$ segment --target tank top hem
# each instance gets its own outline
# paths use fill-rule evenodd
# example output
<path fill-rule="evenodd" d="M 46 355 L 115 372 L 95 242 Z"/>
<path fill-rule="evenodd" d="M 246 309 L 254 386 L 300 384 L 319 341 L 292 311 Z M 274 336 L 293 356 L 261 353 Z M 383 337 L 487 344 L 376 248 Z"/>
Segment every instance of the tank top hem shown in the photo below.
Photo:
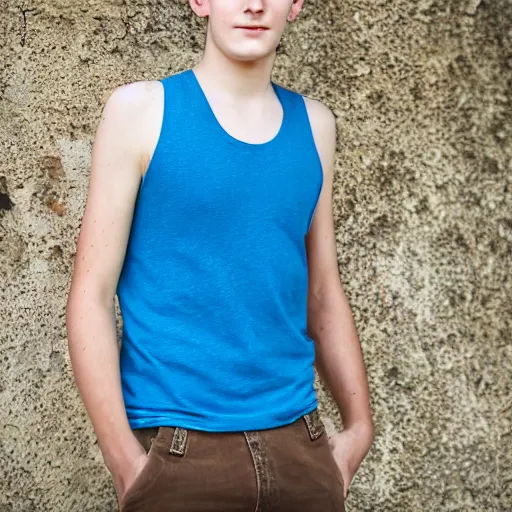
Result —
<path fill-rule="evenodd" d="M 225 416 L 220 420 L 218 416 L 208 418 L 204 417 L 202 420 L 194 419 L 186 414 L 172 413 L 165 415 L 141 418 L 128 418 L 131 429 L 137 429 L 164 426 L 179 427 L 187 429 L 209 432 L 229 432 L 270 429 L 286 425 L 292 423 L 298 419 L 303 415 L 308 413 L 318 407 L 318 402 L 315 394 L 315 399 L 305 407 L 289 417 L 285 420 L 276 421 L 275 417 L 272 413 L 264 414 L 256 414 L 250 417 L 246 416 L 242 418 L 238 416 L 231 418 Z M 283 411 L 282 409 L 275 413 L 281 416 Z"/>

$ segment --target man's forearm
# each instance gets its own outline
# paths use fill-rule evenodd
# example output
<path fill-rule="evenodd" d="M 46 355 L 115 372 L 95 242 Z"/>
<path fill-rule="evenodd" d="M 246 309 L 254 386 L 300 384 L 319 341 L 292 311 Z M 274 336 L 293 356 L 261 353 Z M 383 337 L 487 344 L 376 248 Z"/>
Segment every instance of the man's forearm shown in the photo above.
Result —
<path fill-rule="evenodd" d="M 91 297 L 83 296 L 69 296 L 67 307 L 67 328 L 69 352 L 76 383 L 94 429 L 107 466 L 111 471 L 128 459 L 130 444 L 136 439 L 131 431 L 125 411 L 120 382 L 119 363 L 119 350 L 117 346 L 115 318 L 113 308 L 105 305 Z"/>
<path fill-rule="evenodd" d="M 320 377 L 328 387 L 339 409 L 345 429 L 355 425 L 373 430 L 373 425 L 369 397 L 368 383 L 361 349 L 351 309 L 346 294 L 338 291 L 308 306 L 308 331 L 315 344 L 316 355 L 315 360 L 315 366 Z"/>

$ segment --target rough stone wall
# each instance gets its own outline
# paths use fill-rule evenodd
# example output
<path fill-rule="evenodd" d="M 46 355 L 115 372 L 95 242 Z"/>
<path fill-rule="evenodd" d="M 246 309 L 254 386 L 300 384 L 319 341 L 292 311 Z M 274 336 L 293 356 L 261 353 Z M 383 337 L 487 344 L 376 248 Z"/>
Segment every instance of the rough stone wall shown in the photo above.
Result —
<path fill-rule="evenodd" d="M 338 117 L 338 146 L 334 202 L 340 274 L 353 308 L 368 371 L 376 428 L 376 441 L 352 483 L 347 509 L 371 511 L 512 511 L 512 106 L 512 9 L 508 0 L 333 1 L 307 0 L 304 10 L 286 33 L 272 77 L 281 84 L 327 103 Z M 74 252 L 87 191 L 91 144 L 104 101 L 115 86 L 135 80 L 159 78 L 192 66 L 201 56 L 204 28 L 184 0 L 0 0 L 0 355 L 0 511 L 115 511 L 116 502 L 112 484 L 73 380 L 66 342 L 65 307 Z M 329 394 L 317 380 L 321 409 L 328 427 L 341 425 Z"/>

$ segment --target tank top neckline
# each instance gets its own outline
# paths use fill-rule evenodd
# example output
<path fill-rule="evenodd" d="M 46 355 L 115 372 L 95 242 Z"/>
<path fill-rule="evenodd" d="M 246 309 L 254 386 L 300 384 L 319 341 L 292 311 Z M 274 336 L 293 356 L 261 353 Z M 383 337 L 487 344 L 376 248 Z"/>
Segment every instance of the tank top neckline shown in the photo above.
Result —
<path fill-rule="evenodd" d="M 262 150 L 267 149 L 280 142 L 283 137 L 287 125 L 289 114 L 285 98 L 280 87 L 271 80 L 271 84 L 281 105 L 283 112 L 281 124 L 277 134 L 271 139 L 262 143 L 250 143 L 237 138 L 228 133 L 218 120 L 198 79 L 193 69 L 189 67 L 184 73 L 189 79 L 189 81 L 200 99 L 200 102 L 204 111 L 210 119 L 212 124 L 220 136 L 229 143 L 242 148 L 252 150 Z"/>

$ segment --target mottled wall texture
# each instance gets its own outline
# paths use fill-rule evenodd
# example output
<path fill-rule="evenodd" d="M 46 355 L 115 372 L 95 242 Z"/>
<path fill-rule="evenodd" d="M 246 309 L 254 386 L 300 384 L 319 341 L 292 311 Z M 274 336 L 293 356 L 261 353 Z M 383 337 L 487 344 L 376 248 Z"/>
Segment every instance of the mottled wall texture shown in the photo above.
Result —
<path fill-rule="evenodd" d="M 347 511 L 458 511 L 503 512 L 512 509 L 512 8 L 506 0 L 306 0 L 304 11 L 286 31 L 272 79 L 303 94 L 326 102 L 337 116 L 338 136 L 334 205 L 340 276 L 352 304 L 368 372 L 376 429 L 375 443 L 353 480 Z M 67 349 L 65 308 L 76 243 L 87 193 L 91 146 L 104 102 L 115 86 L 136 80 L 160 78 L 194 65 L 201 56 L 205 28 L 184 0 L 0 0 L 0 502 L 0 511 L 47 511 L 58 512 L 115 511 L 115 492 L 74 382 Z M 318 378 L 316 383 L 324 422 L 341 429 L 341 420 L 330 395 Z"/>

